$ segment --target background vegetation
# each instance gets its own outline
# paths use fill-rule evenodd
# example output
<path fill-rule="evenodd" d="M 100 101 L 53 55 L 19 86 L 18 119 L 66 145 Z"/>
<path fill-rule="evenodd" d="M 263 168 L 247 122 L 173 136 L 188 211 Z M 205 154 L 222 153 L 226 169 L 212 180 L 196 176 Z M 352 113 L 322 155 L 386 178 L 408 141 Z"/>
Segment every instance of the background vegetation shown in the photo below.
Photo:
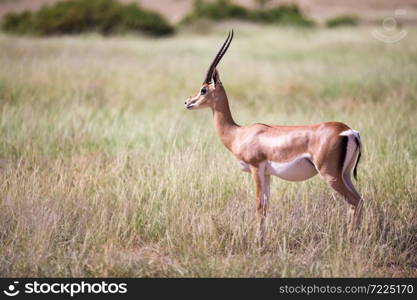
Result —
<path fill-rule="evenodd" d="M 358 25 L 358 21 L 359 22 L 357 17 L 349 15 L 341 15 L 343 16 L 339 16 L 331 18 L 326 21 L 326 26 L 329 27 L 349 26 L 353 26 Z"/>
<path fill-rule="evenodd" d="M 152 39 L 133 37 L 68 36 L 43 39 L 0 35 L 0 273 L 4 276 L 273 276 L 417 276 L 417 267 L 417 153 L 415 117 L 417 113 L 416 29 L 410 29 L 406 38 L 396 44 L 385 44 L 373 38 L 367 28 L 318 29 L 299 31 L 294 29 L 233 23 L 219 25 L 212 33 L 203 36 L 180 33 L 171 39 Z M 363 224 L 355 242 L 346 237 L 346 204 L 318 176 L 300 184 L 273 179 L 266 245 L 262 250 L 253 243 L 256 226 L 253 182 L 248 174 L 240 172 L 236 161 L 215 136 L 210 111 L 186 111 L 183 105 L 185 98 L 199 88 L 208 65 L 232 24 L 235 29 L 235 39 L 219 68 L 236 121 L 241 124 L 260 122 L 276 124 L 302 124 L 339 120 L 360 131 L 364 146 L 364 154 L 359 169 L 358 188 L 366 201 Z"/>
<path fill-rule="evenodd" d="M 217 0 L 210 2 L 199 0 L 194 0 L 193 10 L 183 19 L 182 23 L 189 23 L 204 18 L 211 19 L 216 21 L 230 19 L 236 19 L 255 22 L 275 24 L 278 25 L 287 25 L 309 27 L 314 25 L 314 21 L 307 19 L 296 4 L 292 4 L 269 7 L 261 6 L 258 8 L 251 10 L 233 3 L 229 0 Z"/>
<path fill-rule="evenodd" d="M 98 32 L 106 35 L 133 32 L 157 36 L 168 35 L 174 33 L 174 26 L 157 13 L 141 8 L 135 4 L 123 4 L 115 0 L 92 0 L 88 1 L 78 0 L 68 0 L 62 2 L 58 2 L 53 5 L 45 5 L 39 10 L 34 12 L 26 11 L 18 13 L 7 13 L 2 21 L 2 29 L 6 32 L 16 34 L 27 34 L 43 36 L 66 34 L 76 34 L 84 32 Z M 314 22 L 305 17 L 299 8 L 293 4 L 276 6 L 269 8 L 262 5 L 255 9 L 248 9 L 233 3 L 228 0 L 218 0 L 210 2 L 199 0 L 195 0 L 191 12 L 182 20 L 181 24 L 188 24 L 206 19 L 217 21 L 231 19 L 290 26 L 309 27 L 313 26 Z"/>
<path fill-rule="evenodd" d="M 94 31 L 106 34 L 110 34 L 132 32 L 138 32 L 156 36 L 165 35 L 173 33 L 174 29 L 164 18 L 157 13 L 142 9 L 135 4 L 122 4 L 114 0 L 68 0 L 70 1 L 58 2 L 51 6 L 43 6 L 39 11 L 33 12 L 11 13 L 6 15 L 2 23 L 2 27 L 4 31 L 17 34 L 32 34 L 44 36 L 62 34 L 75 34 Z"/>

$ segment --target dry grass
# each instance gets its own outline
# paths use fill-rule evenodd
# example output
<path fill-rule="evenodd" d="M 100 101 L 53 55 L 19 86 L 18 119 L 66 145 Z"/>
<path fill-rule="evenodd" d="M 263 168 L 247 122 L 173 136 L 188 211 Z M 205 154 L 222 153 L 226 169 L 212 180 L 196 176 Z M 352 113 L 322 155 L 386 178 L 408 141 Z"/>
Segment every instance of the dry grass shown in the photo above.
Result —
<path fill-rule="evenodd" d="M 95 36 L 69 37 L 42 39 L 0 36 L 0 271 L 3 276 L 261 276 L 417 276 L 417 258 L 417 132 L 415 120 L 417 113 L 417 71 L 416 30 L 410 30 L 408 37 L 398 44 L 388 45 L 373 39 L 368 29 L 298 31 L 246 25 L 236 29 L 236 38 L 220 68 L 221 76 L 229 95 L 236 121 L 243 124 L 262 122 L 281 124 L 302 124 L 333 120 L 343 121 L 361 132 L 365 151 L 359 170 L 358 186 L 366 202 L 363 225 L 357 239 L 352 242 L 346 236 L 346 204 L 317 177 L 302 183 L 290 183 L 273 179 L 266 247 L 258 249 L 255 244 L 254 186 L 248 174 L 239 172 L 236 161 L 215 136 L 210 111 L 187 112 L 183 106 L 184 99 L 198 88 L 208 64 L 227 29 L 214 30 L 210 35 L 200 36 L 184 33 L 174 38 L 157 40 L 128 37 L 106 39 Z"/>

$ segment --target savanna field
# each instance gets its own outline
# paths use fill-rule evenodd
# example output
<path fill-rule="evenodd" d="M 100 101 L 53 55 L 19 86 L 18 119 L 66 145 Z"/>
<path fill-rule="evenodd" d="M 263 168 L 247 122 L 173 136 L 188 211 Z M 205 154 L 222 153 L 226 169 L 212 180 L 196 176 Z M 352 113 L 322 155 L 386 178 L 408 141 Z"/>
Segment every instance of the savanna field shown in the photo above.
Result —
<path fill-rule="evenodd" d="M 416 277 L 417 271 L 417 28 L 409 28 L 407 36 L 400 42 L 389 44 L 376 40 L 368 27 L 333 29 L 295 29 L 232 23 L 225 23 L 204 34 L 183 30 L 173 37 L 156 39 L 136 36 L 108 37 L 89 35 L 42 38 L 0 35 L 0 275 L 7 277 L 29 276 L 80 277 L 113 276 L 158 277 Z M 255 187 L 250 175 L 240 171 L 237 162 L 215 135 L 211 111 L 186 111 L 184 100 L 198 90 L 210 62 L 232 26 L 236 36 L 218 69 L 228 95 L 235 121 L 240 124 L 265 123 L 294 125 L 336 120 L 344 122 L 361 133 L 364 151 L 359 167 L 357 186 L 365 201 L 362 226 L 355 239 L 348 238 L 347 204 L 318 176 L 302 183 L 290 183 L 273 177 L 265 245 L 261 248 L 254 242 L 256 230 L 255 205 Z"/>

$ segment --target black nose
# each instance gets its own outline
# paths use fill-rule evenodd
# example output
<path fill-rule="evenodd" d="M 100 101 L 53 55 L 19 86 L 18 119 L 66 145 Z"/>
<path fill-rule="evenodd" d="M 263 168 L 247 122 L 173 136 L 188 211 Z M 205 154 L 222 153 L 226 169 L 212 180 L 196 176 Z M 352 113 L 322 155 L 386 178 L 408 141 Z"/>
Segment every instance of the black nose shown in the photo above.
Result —
<path fill-rule="evenodd" d="M 185 102 L 185 106 L 187 104 L 186 100 Z"/>

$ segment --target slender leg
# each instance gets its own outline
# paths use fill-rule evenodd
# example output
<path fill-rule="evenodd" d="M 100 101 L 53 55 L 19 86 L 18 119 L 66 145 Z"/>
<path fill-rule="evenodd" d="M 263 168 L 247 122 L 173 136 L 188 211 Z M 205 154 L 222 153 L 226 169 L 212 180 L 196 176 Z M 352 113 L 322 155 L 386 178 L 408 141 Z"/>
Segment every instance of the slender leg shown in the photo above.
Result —
<path fill-rule="evenodd" d="M 352 187 L 348 187 L 348 186 L 345 182 L 342 177 L 344 175 L 333 176 L 329 174 L 322 174 L 323 178 L 325 179 L 328 184 L 332 188 L 345 198 L 349 205 L 348 215 L 349 221 L 352 225 L 352 229 L 356 230 L 359 228 L 361 216 L 361 212 L 363 203 L 363 201 L 352 185 Z M 350 190 L 353 188 L 353 191 Z"/>
<path fill-rule="evenodd" d="M 320 174 L 328 184 L 331 187 L 341 195 L 349 204 L 348 217 L 353 229 L 355 230 L 359 228 L 363 203 L 362 198 L 356 190 L 351 181 L 351 171 L 356 161 L 358 148 L 357 150 L 356 142 L 351 139 L 348 140 L 347 144 L 343 143 L 344 139 L 339 139 L 332 148 L 333 150 L 320 157 L 314 162 Z M 346 153 L 339 150 L 344 148 L 347 147 Z"/>
<path fill-rule="evenodd" d="M 363 200 L 362 198 L 356 190 L 351 180 L 350 171 L 347 173 L 346 171 L 343 176 L 344 182 L 347 187 L 351 193 L 353 195 L 350 197 L 356 199 L 350 202 L 352 202 L 355 204 L 351 205 L 350 204 L 350 208 L 349 212 L 350 216 L 349 217 L 351 221 L 353 229 L 357 230 L 358 228 L 359 230 L 362 214 Z"/>
<path fill-rule="evenodd" d="M 354 165 L 358 158 L 359 153 L 358 148 L 356 150 L 350 158 L 350 160 L 348 164 L 343 172 L 342 177 L 344 184 L 347 188 L 351 194 L 351 198 L 353 198 L 356 200 L 350 201 L 355 204 L 350 206 L 349 215 L 350 221 L 351 219 L 353 229 L 359 229 L 361 219 L 363 203 L 363 199 L 357 191 L 351 180 L 351 172 L 354 166 Z M 348 143 L 353 144 L 352 137 Z M 356 145 L 356 142 L 353 143 Z"/>
<path fill-rule="evenodd" d="M 270 175 L 266 175 L 265 172 L 266 163 L 261 163 L 257 167 L 251 166 L 251 170 L 256 186 L 256 211 L 258 222 L 257 241 L 259 241 L 261 245 L 263 244 L 265 232 L 265 222 L 269 199 L 270 189 Z"/>

